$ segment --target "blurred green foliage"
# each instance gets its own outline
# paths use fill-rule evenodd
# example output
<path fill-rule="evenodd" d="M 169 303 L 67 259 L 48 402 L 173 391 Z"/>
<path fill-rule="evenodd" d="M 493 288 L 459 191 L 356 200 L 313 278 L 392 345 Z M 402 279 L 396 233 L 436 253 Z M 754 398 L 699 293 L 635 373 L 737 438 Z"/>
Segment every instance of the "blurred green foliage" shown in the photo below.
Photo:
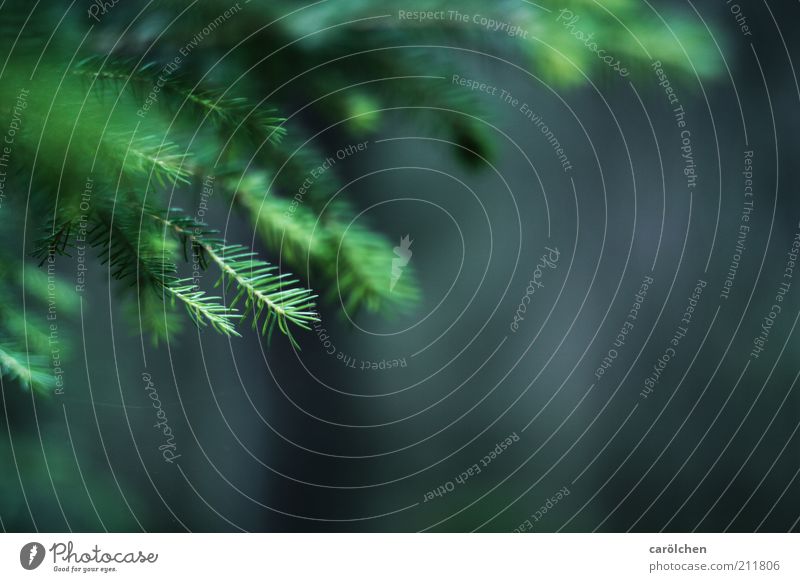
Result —
<path fill-rule="evenodd" d="M 266 334 L 274 324 L 287 334 L 314 321 L 316 294 L 341 302 L 345 308 L 385 312 L 413 304 L 421 293 L 410 270 L 392 291 L 389 282 L 393 243 L 357 216 L 357 202 L 332 197 L 342 185 L 337 170 L 317 172 L 329 155 L 319 143 L 358 140 L 381 131 L 392 110 L 413 107 L 413 124 L 427 124 L 469 153 L 462 160 L 474 166 L 493 153 L 483 106 L 450 83 L 430 79 L 449 75 L 466 54 L 496 55 L 561 88 L 609 76 L 609 68 L 565 26 L 566 16 L 604 50 L 627 63 L 634 74 L 653 58 L 686 75 L 712 75 L 717 69 L 707 32 L 680 15 L 658 16 L 647 4 L 632 0 L 500 1 L 495 2 L 419 0 L 406 7 L 393 2 L 350 0 L 312 4 L 275 0 L 238 3 L 210 0 L 193 3 L 162 1 L 141 6 L 119 3 L 100 14 L 71 9 L 68 3 L 5 2 L 0 21 L 0 46 L 5 57 L 0 86 L 1 119 L 19 121 L 11 149 L 2 211 L 14 225 L 3 230 L 4 247 L 15 251 L 2 258 L 4 272 L 33 274 L 38 260 L 52 263 L 87 246 L 121 283 L 133 321 L 156 338 L 166 339 L 179 331 L 174 305 L 184 305 L 195 322 L 235 335 L 236 322 L 248 315 Z M 3 377 L 48 389 L 53 385 L 46 328 L 26 322 L 25 312 L 15 308 L 26 297 L 55 300 L 67 317 L 75 306 L 74 293 L 62 285 L 47 298 L 47 280 L 9 278 L 0 283 L 0 367 Z M 229 243 L 193 215 L 174 208 L 174 200 L 189 192 L 202 199 L 203 184 L 211 180 L 213 193 L 250 220 L 266 251 Z M 220 283 L 233 286 L 230 292 L 212 294 L 185 275 L 193 262 L 221 270 Z M 459 12 L 469 18 L 414 21 L 397 17 L 399 10 Z M 322 288 L 313 292 L 281 270 L 284 264 Z M 282 266 L 278 271 L 256 255 L 262 251 Z M 499 23 L 491 30 L 483 18 Z M 233 304 L 243 297 L 243 312 Z"/>

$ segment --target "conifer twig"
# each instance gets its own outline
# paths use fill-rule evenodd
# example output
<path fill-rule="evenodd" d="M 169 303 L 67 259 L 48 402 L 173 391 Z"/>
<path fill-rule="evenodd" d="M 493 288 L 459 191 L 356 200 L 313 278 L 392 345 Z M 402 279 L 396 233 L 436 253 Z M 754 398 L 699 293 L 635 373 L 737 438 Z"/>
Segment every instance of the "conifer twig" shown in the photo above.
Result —
<path fill-rule="evenodd" d="M 262 335 L 270 334 L 275 324 L 296 345 L 289 324 L 308 330 L 318 318 L 315 307 L 313 292 L 298 285 L 299 281 L 287 273 L 279 273 L 278 267 L 258 258 L 257 254 L 241 245 L 229 244 L 216 237 L 216 231 L 211 230 L 204 224 L 184 216 L 169 217 L 170 213 L 180 212 L 177 208 L 168 213 L 149 211 L 149 216 L 173 231 L 181 238 L 185 245 L 190 244 L 193 252 L 205 255 L 219 267 L 221 274 L 215 286 L 224 286 L 227 291 L 234 284 L 238 290 L 229 307 L 233 308 L 244 299 L 243 317 L 251 317 L 253 330 L 259 328 Z"/>

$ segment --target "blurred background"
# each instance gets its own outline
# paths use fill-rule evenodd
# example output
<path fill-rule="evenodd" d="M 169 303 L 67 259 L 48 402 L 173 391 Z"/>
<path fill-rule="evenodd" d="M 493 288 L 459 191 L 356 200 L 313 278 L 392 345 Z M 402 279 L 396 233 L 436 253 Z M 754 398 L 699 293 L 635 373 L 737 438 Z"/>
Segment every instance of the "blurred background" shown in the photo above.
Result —
<path fill-rule="evenodd" d="M 800 216 L 796 200 L 797 50 L 788 26 L 800 14 L 791 3 L 591 2 L 365 2 L 6 2 L 1 5 L 0 131 L 14 138 L 4 172 L 2 338 L 15 346 L 30 375 L 14 374 L 4 347 L 0 425 L 0 525 L 6 531 L 797 531 L 800 467 L 797 332 L 799 282 L 793 280 Z M 86 194 L 86 175 L 94 177 L 93 200 L 122 201 L 139 178 L 162 208 L 177 207 L 288 271 L 316 293 L 319 321 L 292 332 L 296 345 L 277 329 L 269 338 L 243 321 L 239 337 L 216 333 L 114 277 L 107 247 L 86 250 L 85 288 L 75 237 L 59 254 L 34 255 L 42 233 L 55 233 L 60 200 Z M 145 160 L 139 176 L 111 154 L 82 169 L 99 147 L 80 131 L 117 136 L 134 125 L 195 160 L 157 180 L 164 157 Z M 246 123 L 221 106 L 262 108 L 285 136 L 244 135 Z M 212 294 L 217 275 L 199 273 L 175 246 L 179 272 Z M 341 230 L 325 255 L 312 242 L 333 224 Z M 58 379 L 36 388 L 32 366 Z"/>

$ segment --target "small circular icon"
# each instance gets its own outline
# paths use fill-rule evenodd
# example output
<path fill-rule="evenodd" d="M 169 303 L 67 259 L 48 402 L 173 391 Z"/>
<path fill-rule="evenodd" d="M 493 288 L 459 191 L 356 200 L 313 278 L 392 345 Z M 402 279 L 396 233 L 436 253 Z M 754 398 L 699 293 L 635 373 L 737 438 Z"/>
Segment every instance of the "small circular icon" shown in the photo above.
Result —
<path fill-rule="evenodd" d="M 23 568 L 27 570 L 33 570 L 40 566 L 44 559 L 46 554 L 44 546 L 42 544 L 35 542 L 30 542 L 23 546 L 20 552 L 20 562 Z"/>

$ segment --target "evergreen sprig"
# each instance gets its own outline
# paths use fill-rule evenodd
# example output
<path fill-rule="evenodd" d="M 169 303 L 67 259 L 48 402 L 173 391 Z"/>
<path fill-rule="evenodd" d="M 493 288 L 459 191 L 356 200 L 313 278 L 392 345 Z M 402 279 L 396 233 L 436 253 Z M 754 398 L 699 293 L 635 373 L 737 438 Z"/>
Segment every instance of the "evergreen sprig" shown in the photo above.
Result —
<path fill-rule="evenodd" d="M 109 265 L 111 276 L 118 280 L 129 280 L 141 290 L 152 289 L 165 297 L 182 303 L 194 321 L 200 325 L 209 325 L 225 335 L 237 335 L 235 323 L 239 316 L 235 311 L 221 303 L 219 297 L 209 296 L 189 280 L 177 277 L 177 266 L 167 259 L 167 249 L 155 249 L 151 240 L 143 236 L 147 231 L 146 226 L 134 222 L 134 214 L 122 212 L 117 216 L 108 216 L 107 211 L 99 211 L 96 216 L 96 222 L 86 238 L 92 246 L 102 246 L 101 263 Z"/>
<path fill-rule="evenodd" d="M 299 285 L 299 280 L 288 273 L 280 273 L 278 267 L 260 259 L 256 253 L 239 244 L 226 244 L 224 240 L 216 237 L 217 233 L 206 225 L 189 217 L 179 215 L 180 209 L 172 209 L 167 212 L 150 211 L 149 215 L 177 234 L 183 242 L 185 256 L 187 247 L 191 248 L 193 254 L 201 258 L 201 264 L 206 265 L 209 259 L 216 264 L 221 273 L 215 285 L 229 291 L 235 286 L 237 291 L 229 305 L 232 310 L 244 299 L 242 318 L 251 318 L 252 329 L 260 329 L 261 335 L 270 335 L 276 325 L 297 346 L 290 328 L 290 323 L 308 331 L 317 319 L 313 292 Z"/>
<path fill-rule="evenodd" d="M 72 70 L 72 74 L 94 82 L 96 91 L 102 92 L 111 87 L 117 94 L 129 86 L 140 101 L 146 99 L 148 93 L 157 87 L 165 98 L 156 101 L 172 113 L 182 108 L 185 112 L 195 117 L 207 117 L 212 123 L 229 131 L 244 131 L 256 142 L 268 141 L 278 145 L 286 134 L 286 130 L 282 125 L 285 119 L 277 116 L 275 108 L 253 105 L 247 97 L 227 95 L 226 90 L 193 82 L 189 76 L 180 72 L 165 71 L 165 67 L 154 60 L 138 66 L 134 60 L 113 56 L 92 55 L 78 62 Z"/>
<path fill-rule="evenodd" d="M 234 309 L 228 307 L 220 302 L 221 297 L 209 296 L 195 285 L 191 279 L 179 279 L 170 275 L 162 286 L 164 293 L 183 303 L 195 323 L 199 326 L 205 326 L 210 324 L 212 328 L 225 335 L 236 336 L 240 335 L 236 330 L 236 323 L 240 316 Z"/>
<path fill-rule="evenodd" d="M 265 174 L 252 173 L 243 180 L 229 180 L 225 184 L 233 193 L 235 201 L 248 212 L 266 244 L 280 252 L 282 257 L 296 269 L 305 269 L 310 265 L 316 274 L 332 282 L 327 291 L 327 299 L 342 305 L 350 312 L 363 308 L 375 312 L 388 306 L 407 307 L 420 297 L 412 267 L 406 269 L 401 280 L 392 289 L 390 277 L 394 246 L 385 237 L 366 227 L 362 219 L 354 220 L 356 213 L 350 205 L 342 201 L 327 204 L 321 215 L 317 215 L 310 204 L 298 203 L 273 194 L 263 195 L 269 185 Z"/>
<path fill-rule="evenodd" d="M 8 54 L 0 96 L 6 115 L 21 121 L 4 190 L 32 193 L 8 197 L 1 210 L 41 220 L 25 233 L 45 231 L 40 241 L 24 245 L 40 259 L 71 254 L 85 228 L 112 276 L 136 288 L 138 299 L 125 304 L 157 338 L 172 335 L 173 305 L 183 305 L 196 323 L 232 336 L 243 318 L 267 335 L 276 326 L 292 339 L 291 329 L 307 329 L 315 319 L 315 294 L 276 266 L 287 264 L 345 309 L 382 310 L 416 301 L 420 293 L 410 265 L 396 284 L 390 284 L 393 243 L 356 216 L 358 203 L 330 197 L 339 192 L 344 165 L 315 173 L 343 140 L 358 141 L 400 119 L 406 134 L 418 131 L 405 124 L 415 121 L 455 142 L 454 155 L 470 150 L 490 159 L 492 138 L 479 96 L 449 82 L 449 76 L 467 66 L 460 48 L 472 48 L 530 66 L 537 77 L 565 86 L 608 71 L 557 19 L 561 7 L 572 10 L 605 48 L 631 62 L 631 74 L 648 69 L 651 54 L 677 73 L 710 75 L 720 70 L 705 30 L 678 17 L 669 31 L 651 18 L 650 9 L 633 0 L 615 0 L 613 8 L 582 0 L 541 0 L 536 7 L 518 0 L 498 0 L 494 3 L 463 0 L 458 9 L 515 24 L 536 35 L 536 41 L 490 33 L 483 26 L 407 22 L 387 17 L 396 7 L 380 0 L 313 3 L 301 8 L 292 0 L 253 0 L 195 47 L 192 57 L 173 67 L 177 47 L 231 6 L 226 0 L 203 0 L 184 13 L 185 2 L 158 0 L 144 8 L 122 2 L 104 16 L 102 26 L 92 28 L 85 17 L 63 12 L 57 4 L 6 0 L 0 20 L 0 44 Z M 245 213 L 274 259 L 270 264 L 246 247 L 226 242 L 211 228 L 171 212 L 149 216 L 149 207 L 167 207 L 193 190 L 201 176 L 214 174 L 228 200 Z M 45 376 L 25 373 L 17 346 L 25 346 L 37 366 L 48 359 L 46 326 L 26 323 L 23 310 L 0 309 L 1 374 L 34 383 Z M 223 298 L 212 296 L 178 273 L 179 246 L 167 231 L 174 233 L 203 265 L 218 268 Z M 0 304 L 14 304 L 20 296 L 19 282 L 0 281 Z M 12 219 L 1 235 L 6 249 L 24 235 Z M 447 0 L 418 0 L 417 10 L 436 10 L 451 7 Z M 18 255 L 2 264 L 3 273 L 26 269 Z M 478 156 L 461 159 L 477 167 Z M 147 24 L 170 20 L 169 28 Z M 76 45 L 82 47 L 80 57 L 72 61 Z M 40 38 L 49 38 L 43 54 Z M 287 121 L 278 113 L 292 111 Z M 631 41 L 631 33 L 647 47 Z"/>

